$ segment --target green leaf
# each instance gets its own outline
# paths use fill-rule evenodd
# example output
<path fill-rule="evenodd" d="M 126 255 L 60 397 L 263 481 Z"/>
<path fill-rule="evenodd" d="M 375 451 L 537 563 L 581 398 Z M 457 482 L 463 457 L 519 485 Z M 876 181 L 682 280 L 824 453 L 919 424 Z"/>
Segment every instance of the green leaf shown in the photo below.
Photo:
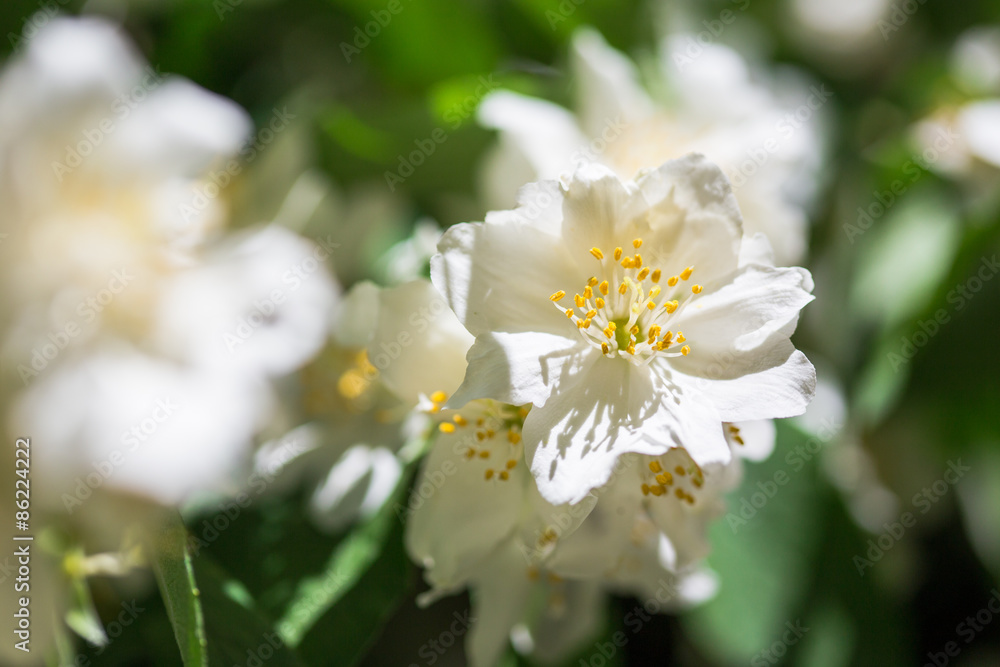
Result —
<path fill-rule="evenodd" d="M 257 607 L 249 592 L 241 582 L 233 578 L 203 553 L 194 560 L 194 568 L 201 592 L 201 601 L 204 611 L 209 663 L 214 665 L 254 664 L 254 659 L 271 667 L 296 667 L 301 664 Z"/>
<path fill-rule="evenodd" d="M 336 548 L 323 571 L 316 575 L 300 581 L 294 595 L 277 627 L 284 641 L 293 647 L 298 646 L 324 615 L 334 607 L 361 579 L 365 573 L 377 560 L 393 533 L 393 528 L 400 529 L 400 522 L 393 507 L 405 498 L 414 466 L 412 463 L 401 477 L 396 489 L 383 506 L 371 519 L 354 529 Z"/>
<path fill-rule="evenodd" d="M 934 190 L 914 191 L 895 205 L 884 219 L 877 220 L 868 232 L 871 238 L 865 238 L 859 253 L 859 264 L 850 298 L 851 311 L 868 321 L 880 324 L 882 328 L 890 329 L 921 311 L 937 289 L 954 261 L 961 237 L 961 226 L 953 206 Z"/>
<path fill-rule="evenodd" d="M 785 622 L 796 620 L 795 612 L 805 592 L 811 558 L 819 539 L 819 497 L 816 480 L 816 454 L 824 444 L 785 422 L 778 422 L 776 450 L 765 462 L 745 465 L 745 478 L 740 488 L 728 498 L 728 514 L 714 523 L 710 531 L 713 552 L 708 562 L 721 578 L 717 597 L 681 618 L 691 636 L 703 650 L 725 664 L 744 663 L 782 636 Z"/>
<path fill-rule="evenodd" d="M 204 621 L 199 592 L 194 573 L 187 532 L 179 516 L 173 515 L 151 546 L 151 559 L 155 576 L 171 622 L 184 665 L 190 667 L 208 665 Z"/>

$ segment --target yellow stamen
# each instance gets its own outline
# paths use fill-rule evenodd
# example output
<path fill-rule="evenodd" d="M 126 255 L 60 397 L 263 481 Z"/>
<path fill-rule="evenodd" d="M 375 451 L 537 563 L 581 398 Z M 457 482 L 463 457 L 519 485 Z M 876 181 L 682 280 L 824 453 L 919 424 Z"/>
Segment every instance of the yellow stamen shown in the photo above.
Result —
<path fill-rule="evenodd" d="M 652 282 L 657 283 L 658 283 L 661 277 L 662 273 L 660 269 L 657 269 L 652 272 L 651 278 Z"/>
<path fill-rule="evenodd" d="M 607 343 L 602 342 L 601 345 L 602 350 L 602 354 L 606 355 L 610 353 L 610 349 Z"/>
<path fill-rule="evenodd" d="M 672 300 L 663 304 L 668 313 L 672 313 L 676 311 L 680 303 L 676 300 Z"/>
<path fill-rule="evenodd" d="M 506 481 L 509 479 L 509 475 L 508 471 L 504 470 L 499 473 L 500 480 Z"/>
<path fill-rule="evenodd" d="M 685 281 L 689 279 L 693 271 L 693 266 L 689 266 L 683 270 L 680 274 L 680 278 Z"/>
<path fill-rule="evenodd" d="M 621 261 L 621 265 L 626 269 L 633 268 L 633 257 L 626 257 Z"/>
<path fill-rule="evenodd" d="M 619 287 L 618 291 L 620 295 L 625 295 L 627 291 L 627 286 L 625 282 L 622 282 Z"/>
<path fill-rule="evenodd" d="M 674 470 L 675 473 L 681 476 L 687 475 L 685 470 L 682 466 L 678 465 L 677 465 Z"/>
<path fill-rule="evenodd" d="M 447 398 L 447 394 L 444 392 L 439 390 L 434 392 L 430 397 L 431 401 L 435 403 L 444 403 Z"/>
<path fill-rule="evenodd" d="M 599 281 L 597 277 L 591 276 L 588 280 L 587 284 L 589 287 L 593 287 L 597 285 Z"/>
<path fill-rule="evenodd" d="M 637 252 L 634 256 L 634 260 L 633 263 L 635 268 L 641 268 L 643 264 L 643 260 L 641 255 Z"/>
<path fill-rule="evenodd" d="M 576 306 L 582 308 L 585 304 L 585 300 L 582 295 L 578 294 L 574 295 L 574 299 Z"/>
<path fill-rule="evenodd" d="M 486 459 L 490 457 L 490 452 L 486 450 L 482 450 L 484 451 L 479 452 L 479 457 L 482 459 Z"/>
<path fill-rule="evenodd" d="M 647 267 L 641 270 L 637 275 L 637 280 L 641 281 L 645 279 L 649 274 L 651 270 Z"/>
<path fill-rule="evenodd" d="M 603 295 L 607 295 L 609 291 L 609 284 L 607 280 L 604 281 L 599 284 L 599 290 Z"/>
<path fill-rule="evenodd" d="M 592 298 L 593 294 L 592 288 L 589 285 L 584 289 L 583 296 L 586 300 Z"/>
<path fill-rule="evenodd" d="M 599 297 L 596 300 L 596 305 L 598 309 L 603 309 L 605 306 L 605 300 Z"/>
<path fill-rule="evenodd" d="M 493 469 L 489 469 L 485 471 L 485 479 L 488 480 L 492 479 L 494 475 L 494 471 Z"/>
<path fill-rule="evenodd" d="M 616 247 L 615 251 L 614 252 L 614 258 L 616 261 L 620 260 L 623 252 L 623 249 L 620 247 Z"/>
<path fill-rule="evenodd" d="M 639 249 L 644 241 L 640 238 L 637 238 L 633 240 L 632 244 L 635 249 Z"/>
<path fill-rule="evenodd" d="M 573 309 L 565 309 L 565 314 L 567 318 L 572 318 L 574 314 L 574 313 Z"/>
<path fill-rule="evenodd" d="M 663 487 L 659 486 L 654 486 L 650 488 L 650 491 L 653 495 L 658 497 L 663 495 L 665 491 L 664 491 Z"/>
<path fill-rule="evenodd" d="M 455 425 L 449 422 L 442 422 L 439 426 L 439 430 L 444 433 L 450 434 L 455 432 L 456 428 Z"/>
<path fill-rule="evenodd" d="M 699 294 L 702 292 L 703 288 L 700 284 L 696 284 L 692 286 L 692 292 L 695 294 Z"/>
<path fill-rule="evenodd" d="M 659 461 L 653 461 L 649 462 L 648 466 L 651 472 L 658 473 L 662 471 L 662 467 Z"/>
<path fill-rule="evenodd" d="M 641 488 L 643 495 L 649 495 L 650 491 L 650 486 L 644 483 L 643 483 L 641 487 Z"/>
<path fill-rule="evenodd" d="M 690 346 L 685 345 L 681 348 L 681 352 L 683 356 L 687 356 L 690 352 Z"/>
<path fill-rule="evenodd" d="M 602 251 L 598 248 L 594 247 L 590 249 L 590 252 L 596 259 L 601 260 L 603 259 L 603 255 Z"/>
<path fill-rule="evenodd" d="M 521 440 L 521 434 L 516 431 L 510 430 L 507 437 L 509 442 L 513 445 L 519 444 Z"/>
<path fill-rule="evenodd" d="M 566 294 L 564 290 L 560 290 L 552 294 L 549 298 L 552 302 L 557 302 L 563 298 Z"/>
<path fill-rule="evenodd" d="M 586 318 L 590 319 L 596 316 L 598 310 L 592 309 L 586 313 Z"/>
<path fill-rule="evenodd" d="M 456 425 L 461 426 L 465 426 L 468 422 L 461 414 L 457 414 L 452 418 Z"/>
<path fill-rule="evenodd" d="M 684 334 L 680 331 L 677 332 L 677 337 L 676 342 L 681 343 L 685 342 L 686 340 Z"/>
<path fill-rule="evenodd" d="M 515 468 L 517 464 L 517 460 L 513 459 L 511 459 L 507 461 L 506 466 L 508 470 Z"/>
<path fill-rule="evenodd" d="M 667 279 L 667 284 L 672 287 L 676 285 L 677 284 L 679 280 L 678 276 L 672 276 Z"/>

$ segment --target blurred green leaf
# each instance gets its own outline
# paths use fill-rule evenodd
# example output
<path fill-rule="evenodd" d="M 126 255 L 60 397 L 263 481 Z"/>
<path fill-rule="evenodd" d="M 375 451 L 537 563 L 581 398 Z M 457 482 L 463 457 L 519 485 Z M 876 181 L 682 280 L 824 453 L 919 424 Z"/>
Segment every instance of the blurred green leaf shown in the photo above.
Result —
<path fill-rule="evenodd" d="M 290 650 L 285 646 L 280 637 L 269 622 L 256 607 L 247 589 L 225 572 L 205 555 L 201 555 L 194 560 L 194 569 L 198 581 L 205 618 L 205 630 L 209 663 L 215 665 L 251 664 L 254 659 L 271 667 L 295 667 L 301 664 Z"/>
<path fill-rule="evenodd" d="M 941 196 L 927 190 L 911 192 L 899 200 L 884 218 L 875 219 L 867 232 L 871 237 L 863 239 L 850 299 L 851 311 L 861 318 L 879 325 L 884 329 L 891 328 L 920 311 L 933 295 L 952 266 L 962 234 L 962 226 L 953 206 Z"/>
<path fill-rule="evenodd" d="M 208 665 L 207 645 L 200 596 L 194 573 L 186 529 L 178 516 L 173 515 L 158 535 L 152 548 L 151 558 L 156 579 L 168 613 L 185 667 L 199 666 L 204 667 Z"/>
<path fill-rule="evenodd" d="M 397 487 L 379 511 L 371 519 L 355 528 L 335 549 L 322 573 L 301 580 L 277 627 L 285 643 L 298 649 L 299 655 L 310 664 L 317 664 L 330 655 L 337 655 L 338 665 L 348 665 L 359 659 L 380 630 L 382 624 L 408 590 L 412 572 L 402 541 L 403 524 L 396 515 L 394 507 L 405 500 L 416 464 L 411 462 L 401 477 Z"/>
<path fill-rule="evenodd" d="M 77 634 L 90 643 L 97 646 L 103 646 L 108 643 L 108 639 L 93 601 L 90 589 L 84 576 L 72 578 L 71 586 L 72 596 L 69 609 L 66 613 L 66 623 Z M 66 557 L 70 558 L 77 558 L 82 559 L 84 555 L 81 549 Z"/>

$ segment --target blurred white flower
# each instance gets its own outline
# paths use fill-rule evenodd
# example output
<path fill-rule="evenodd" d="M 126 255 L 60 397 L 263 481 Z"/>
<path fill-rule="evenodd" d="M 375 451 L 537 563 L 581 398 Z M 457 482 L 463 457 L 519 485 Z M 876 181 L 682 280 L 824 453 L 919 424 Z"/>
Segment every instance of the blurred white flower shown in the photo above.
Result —
<path fill-rule="evenodd" d="M 228 238 L 219 235 L 227 217 L 224 194 L 203 178 L 211 166 L 235 154 L 251 128 L 247 115 L 234 104 L 185 80 L 166 78 L 143 62 L 117 28 L 97 18 L 52 20 L 5 69 L 0 77 L 0 193 L 4 200 L 0 271 L 5 303 L 0 328 L 6 379 L 16 389 L 7 413 L 12 428 L 37 438 L 37 473 L 45 478 L 39 500 L 72 510 L 93 493 L 114 489 L 168 504 L 181 503 L 197 491 L 224 487 L 231 472 L 248 456 L 251 438 L 269 418 L 272 399 L 269 379 L 291 372 L 317 351 L 324 340 L 335 291 L 323 265 L 325 251 L 274 225 Z M 196 210 L 187 205 L 197 192 L 212 193 Z"/>
<path fill-rule="evenodd" d="M 608 481 L 619 456 L 631 453 L 657 458 L 683 446 L 695 467 L 729 463 L 731 456 L 720 425 L 727 422 L 794 416 L 806 409 L 816 381 L 813 367 L 789 340 L 801 308 L 812 299 L 810 274 L 801 268 L 775 269 L 766 256 L 762 237 L 742 243 L 740 214 L 724 174 L 700 156 L 691 156 L 643 173 L 636 182 L 623 182 L 608 169 L 591 163 L 563 182 L 546 181 L 523 188 L 519 209 L 489 214 L 485 223 L 456 225 L 446 232 L 432 261 L 432 280 L 475 338 L 464 382 L 448 404 L 458 407 L 473 399 L 489 398 L 513 405 L 534 404 L 524 426 L 525 449 L 542 496 L 554 504 L 578 502 Z"/>
<path fill-rule="evenodd" d="M 553 179 L 591 160 L 610 166 L 623 180 L 635 177 L 640 169 L 654 169 L 664 162 L 697 151 L 721 166 L 733 183 L 748 235 L 763 231 L 770 239 L 779 265 L 798 263 L 806 253 L 807 207 L 815 190 L 821 150 L 817 121 L 830 94 L 819 86 L 811 90 L 795 82 L 780 88 L 761 85 L 738 53 L 719 45 L 702 45 L 684 34 L 663 41 L 656 83 L 670 91 L 663 101 L 653 97 L 640 86 L 637 68 L 593 30 L 581 29 L 573 38 L 572 68 L 579 87 L 576 115 L 554 104 L 502 90 L 485 97 L 477 115 L 482 125 L 500 130 L 499 143 L 483 168 L 484 193 L 490 210 L 511 207 L 519 185 L 542 179 Z M 690 51 L 692 43 L 699 49 L 693 58 Z"/>
<path fill-rule="evenodd" d="M 920 149 L 923 162 L 928 168 L 958 180 L 967 187 L 973 200 L 996 201 L 998 184 L 1000 180 L 1000 79 L 1000 29 L 993 27 L 977 27 L 969 30 L 958 39 L 952 53 L 952 78 L 968 97 L 964 102 L 957 104 L 950 102 L 941 106 L 912 127 L 912 138 Z"/>

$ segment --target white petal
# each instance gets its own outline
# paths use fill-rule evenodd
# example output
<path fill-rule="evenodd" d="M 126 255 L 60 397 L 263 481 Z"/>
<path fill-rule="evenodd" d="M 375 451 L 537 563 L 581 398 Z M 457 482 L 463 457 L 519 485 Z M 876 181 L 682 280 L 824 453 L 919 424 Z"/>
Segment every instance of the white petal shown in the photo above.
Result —
<path fill-rule="evenodd" d="M 392 452 L 384 448 L 370 448 L 361 444 L 348 450 L 332 468 L 326 478 L 315 491 L 309 501 L 310 515 L 317 524 L 328 530 L 335 531 L 344 528 L 352 521 L 369 517 L 377 511 L 391 494 L 397 483 L 402 470 L 400 462 Z"/>
<path fill-rule="evenodd" d="M 531 657 L 543 664 L 559 664 L 576 650 L 581 650 L 584 643 L 593 638 L 600 628 L 605 616 L 606 596 L 598 581 L 567 581 L 551 594 L 549 603 L 530 629 L 534 647 Z M 557 594 L 556 601 L 551 601 Z"/>
<path fill-rule="evenodd" d="M 957 120 L 959 131 L 966 139 L 972 152 L 981 159 L 995 166 L 1000 167 L 1000 100 L 990 100 L 971 104 L 962 109 Z"/>
<path fill-rule="evenodd" d="M 679 271 L 688 266 L 694 265 L 700 281 L 708 281 L 728 273 L 737 267 L 742 233 L 742 220 L 737 203 L 727 179 L 720 169 L 700 155 L 692 154 L 680 159 L 668 161 L 658 168 L 643 174 L 637 182 L 643 194 L 651 206 L 649 247 L 670 249 L 655 259 L 665 271 Z"/>
<path fill-rule="evenodd" d="M 349 348 L 362 348 L 368 345 L 375 331 L 379 313 L 379 287 L 372 282 L 364 281 L 352 286 L 335 307 L 333 339 L 341 346 Z"/>
<path fill-rule="evenodd" d="M 252 125 L 246 112 L 229 100 L 203 89 L 184 79 L 174 78 L 159 84 L 142 103 L 137 105 L 108 138 L 108 160 L 122 162 L 149 172 L 194 175 L 200 174 L 219 158 L 234 155 L 251 132 Z M 190 204 L 196 207 L 195 194 L 192 192 Z"/>
<path fill-rule="evenodd" d="M 509 147 L 516 148 L 526 159 L 539 179 L 556 179 L 570 164 L 571 156 L 587 142 L 578 129 L 573 115 L 563 108 L 552 103 L 506 91 L 496 91 L 485 97 L 477 110 L 477 119 L 482 126 L 502 131 L 502 141 Z"/>
<path fill-rule="evenodd" d="M 582 285 L 587 279 L 569 256 L 561 239 L 537 229 L 529 223 L 517 222 L 460 224 L 448 229 L 439 245 L 440 254 L 431 259 L 431 273 L 433 282 L 468 330 L 475 335 L 491 330 L 509 332 L 533 331 L 556 332 L 564 330 L 567 319 L 548 299 L 555 291 L 572 289 L 571 285 Z"/>
<path fill-rule="evenodd" d="M 628 58 L 608 45 L 602 36 L 594 29 L 585 28 L 575 31 L 572 42 L 573 69 L 578 81 L 579 91 L 578 107 L 588 136 L 598 138 L 610 123 L 632 123 L 645 117 L 652 112 L 652 102 L 639 83 L 637 70 Z"/>
<path fill-rule="evenodd" d="M 426 579 L 435 586 L 451 588 L 463 583 L 480 564 L 513 530 L 521 511 L 525 484 L 531 480 L 523 464 L 510 469 L 508 481 L 499 480 L 496 475 L 486 480 L 486 469 L 503 469 L 506 462 L 505 449 L 510 445 L 505 441 L 491 451 L 490 458 L 466 457 L 467 450 L 472 446 L 479 452 L 486 447 L 475 438 L 472 427 L 464 427 L 451 434 L 439 433 L 431 452 L 424 461 L 420 477 L 414 487 L 408 507 L 412 512 L 409 517 L 405 539 L 408 552 L 413 560 L 427 568 Z M 484 413 L 475 405 L 471 405 L 461 412 L 473 423 Z"/>
<path fill-rule="evenodd" d="M 461 384 L 466 371 L 466 354 L 474 340 L 429 281 L 419 280 L 395 287 L 381 290 L 378 323 L 374 337 L 369 347 L 369 360 L 379 370 L 382 381 L 405 402 L 415 405 L 421 395 L 429 396 L 439 390 L 451 395 Z"/>
<path fill-rule="evenodd" d="M 37 450 L 39 472 L 54 481 L 42 488 L 73 490 L 74 486 L 127 491 L 175 506 L 199 491 L 220 491 L 230 486 L 236 466 L 249 458 L 250 437 L 270 412 L 270 394 L 264 386 L 251 379 L 189 369 L 123 348 L 91 356 L 83 362 L 66 364 L 32 386 L 15 411 L 15 422 L 48 446 Z M 93 482 L 80 481 L 90 475 Z"/>
<path fill-rule="evenodd" d="M 205 265 L 179 274 L 164 286 L 155 340 L 161 349 L 210 367 L 227 367 L 268 375 L 281 375 L 294 369 L 316 353 L 326 340 L 336 288 L 317 254 L 319 249 L 286 229 L 270 226 L 241 236 L 208 259 Z"/>
<path fill-rule="evenodd" d="M 744 440 L 744 444 L 735 446 L 733 451 L 744 459 L 757 462 L 767 459 L 774 450 L 776 435 L 776 428 L 773 420 L 756 420 L 734 424 L 740 431 L 740 437 Z"/>
<path fill-rule="evenodd" d="M 636 223 L 640 217 L 645 215 L 648 205 L 633 183 L 623 181 L 610 169 L 602 165 L 591 163 L 582 166 L 575 171 L 565 188 L 562 231 L 563 238 L 574 258 L 588 266 L 592 266 L 595 261 L 589 252 L 592 247 L 597 247 L 608 255 L 614 247 L 631 242 L 632 238 L 622 238 L 622 234 Z"/>
<path fill-rule="evenodd" d="M 579 502 L 592 490 L 608 482 L 619 456 L 626 453 L 662 454 L 673 446 L 698 446 L 703 461 L 728 461 L 730 454 L 712 406 L 688 399 L 695 393 L 664 392 L 659 378 L 645 368 L 634 368 L 627 361 L 606 359 L 595 354 L 581 364 L 564 367 L 553 394 L 544 406 L 534 408 L 526 418 L 523 435 L 529 461 L 542 496 L 554 504 Z"/>
<path fill-rule="evenodd" d="M 474 582 L 473 600 L 474 620 L 466 642 L 466 651 L 470 667 L 495 667 L 507 647 L 511 630 L 526 614 L 529 598 L 535 585 L 527 576 L 527 565 L 513 541 L 506 539 L 483 565 L 481 573 Z"/>
<path fill-rule="evenodd" d="M 473 399 L 488 398 L 514 405 L 544 404 L 559 378 L 584 363 L 594 351 L 578 340 L 542 333 L 488 333 L 478 336 L 468 354 L 468 367 L 465 380 L 449 402 L 449 407 L 460 407 Z"/>

